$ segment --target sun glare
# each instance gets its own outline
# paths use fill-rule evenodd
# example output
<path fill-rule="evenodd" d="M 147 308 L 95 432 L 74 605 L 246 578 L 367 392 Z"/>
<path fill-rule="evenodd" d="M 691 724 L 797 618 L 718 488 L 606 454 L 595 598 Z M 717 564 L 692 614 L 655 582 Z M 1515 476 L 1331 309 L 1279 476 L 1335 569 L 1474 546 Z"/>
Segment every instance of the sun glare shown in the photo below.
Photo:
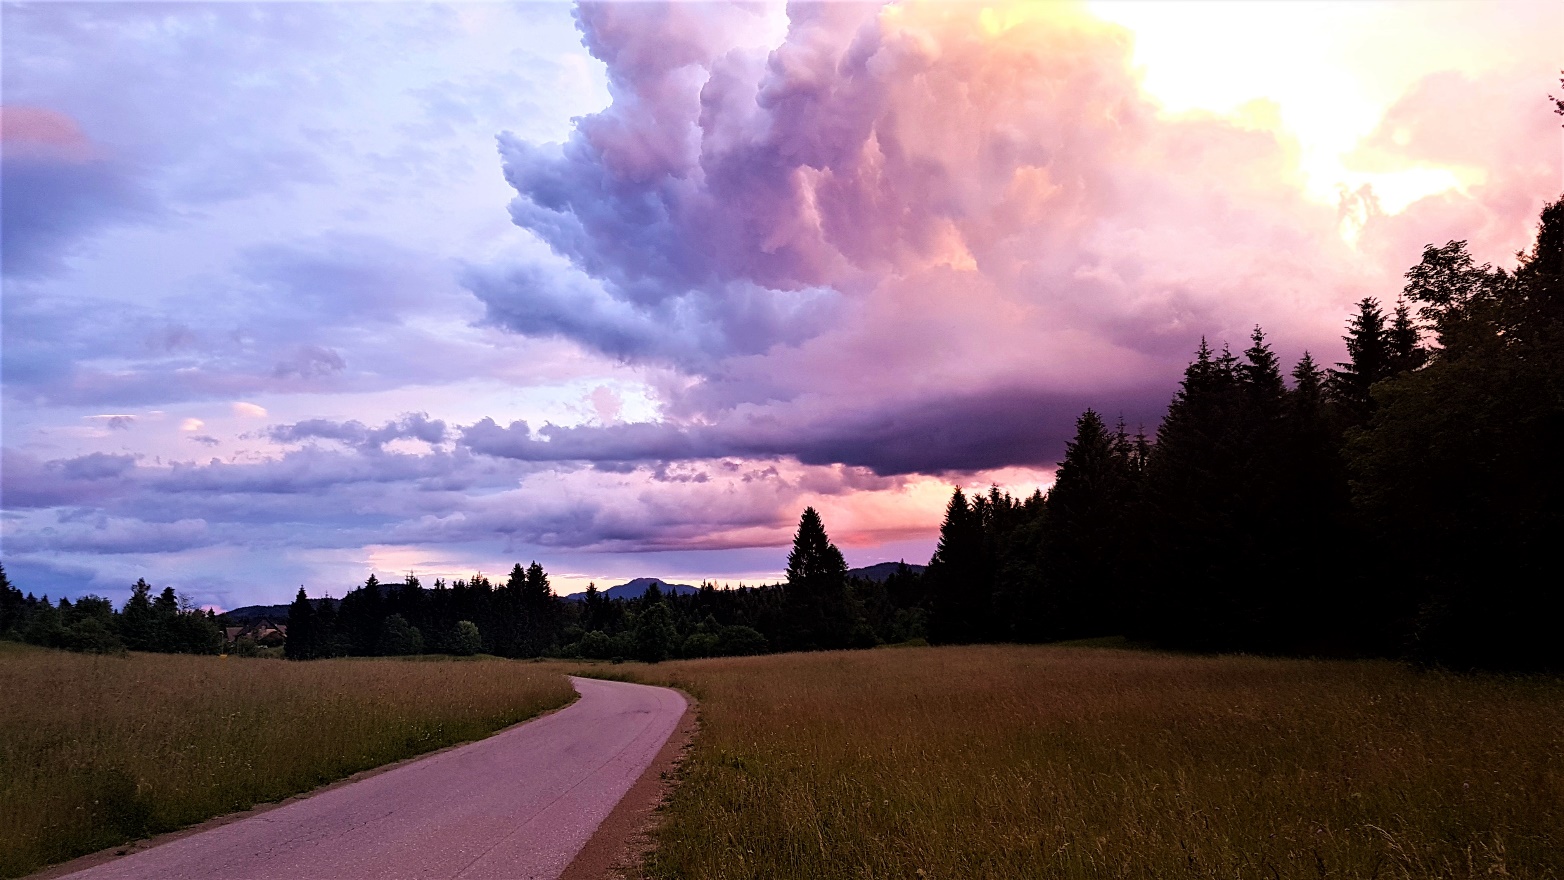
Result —
<path fill-rule="evenodd" d="M 1360 59 L 1355 49 L 1375 26 L 1380 11 L 1372 4 L 1327 2 L 1242 4 L 1222 2 L 1165 3 L 1142 0 L 1094 0 L 1087 5 L 1094 14 L 1134 32 L 1134 61 L 1144 74 L 1143 86 L 1168 115 L 1215 113 L 1250 127 L 1268 128 L 1295 141 L 1307 196 L 1322 203 L 1336 205 L 1343 189 L 1353 192 L 1370 185 L 1382 211 L 1395 214 L 1417 199 L 1463 186 L 1462 180 L 1453 169 L 1418 167 L 1375 173 L 1350 170 L 1345 159 L 1374 129 L 1386 110 L 1417 77 L 1430 71 L 1437 60 L 1412 58 L 1393 68 Z"/>

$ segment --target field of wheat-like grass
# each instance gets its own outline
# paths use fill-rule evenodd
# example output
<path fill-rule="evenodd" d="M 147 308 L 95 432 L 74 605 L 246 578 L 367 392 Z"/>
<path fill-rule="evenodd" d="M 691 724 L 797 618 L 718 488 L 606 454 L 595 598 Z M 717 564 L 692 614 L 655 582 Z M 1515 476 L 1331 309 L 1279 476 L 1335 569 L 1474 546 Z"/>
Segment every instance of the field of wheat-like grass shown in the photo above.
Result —
<path fill-rule="evenodd" d="M 656 878 L 1315 878 L 1564 877 L 1564 682 L 1422 673 L 1388 662 L 1325 662 L 1234 657 L 1194 657 L 1084 648 L 987 646 L 786 655 L 600 667 L 593 670 L 683 687 L 700 699 L 701 731 L 666 812 L 647 871 Z"/>
<path fill-rule="evenodd" d="M 16 877 L 48 864 L 305 791 L 363 770 L 487 734 L 573 700 L 575 694 L 564 676 L 536 665 L 497 660 L 443 662 L 379 659 L 297 662 L 166 655 L 88 656 L 0 643 L 0 846 L 0 877 Z"/>

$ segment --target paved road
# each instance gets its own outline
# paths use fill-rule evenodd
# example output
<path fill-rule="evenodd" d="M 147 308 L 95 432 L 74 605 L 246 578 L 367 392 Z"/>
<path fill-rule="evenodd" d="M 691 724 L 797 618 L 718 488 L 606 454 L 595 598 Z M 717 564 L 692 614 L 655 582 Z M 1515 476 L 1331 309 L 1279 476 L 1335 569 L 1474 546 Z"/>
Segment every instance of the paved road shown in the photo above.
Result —
<path fill-rule="evenodd" d="M 226 825 L 220 826 L 69 875 L 84 880 L 243 880 L 451 878 L 466 880 L 528 880 L 558 877 L 674 731 L 687 703 L 681 695 L 669 689 L 572 677 L 581 699 L 565 709 L 479 741 Z"/>

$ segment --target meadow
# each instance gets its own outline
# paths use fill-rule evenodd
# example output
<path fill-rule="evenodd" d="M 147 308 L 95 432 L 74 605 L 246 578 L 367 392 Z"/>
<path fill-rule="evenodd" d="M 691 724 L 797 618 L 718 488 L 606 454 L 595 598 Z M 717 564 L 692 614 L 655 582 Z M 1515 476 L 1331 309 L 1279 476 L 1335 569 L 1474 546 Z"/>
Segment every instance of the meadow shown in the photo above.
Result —
<path fill-rule="evenodd" d="M 653 878 L 1303 878 L 1556 878 L 1564 874 L 1564 685 L 1559 680 L 1453 676 L 1387 663 L 1183 656 L 1088 648 L 985 646 L 897 649 L 599 666 L 582 672 L 682 687 L 700 699 L 700 731 L 667 806 L 645 872 Z"/>
<path fill-rule="evenodd" d="M 174 655 L 90 656 L 0 642 L 0 855 L 0 877 L 14 877 L 69 858 L 306 791 L 366 769 L 483 736 L 573 700 L 575 693 L 564 676 L 536 665 L 489 659 L 284 661 Z"/>

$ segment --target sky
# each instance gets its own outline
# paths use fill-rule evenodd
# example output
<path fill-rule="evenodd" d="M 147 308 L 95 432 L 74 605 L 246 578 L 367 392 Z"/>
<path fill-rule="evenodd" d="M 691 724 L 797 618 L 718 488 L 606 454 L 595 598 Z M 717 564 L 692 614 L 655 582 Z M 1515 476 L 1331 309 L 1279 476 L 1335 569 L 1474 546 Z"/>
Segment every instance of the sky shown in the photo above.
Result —
<path fill-rule="evenodd" d="M 562 594 L 642 576 L 736 584 L 777 580 L 801 509 L 814 504 L 851 565 L 928 560 L 951 487 L 1044 490 L 1084 407 L 1152 431 L 1201 337 L 1241 347 L 1259 324 L 1288 366 L 1305 351 L 1335 363 L 1347 314 L 1364 295 L 1393 301 L 1425 244 L 1465 239 L 1479 259 L 1507 265 L 1529 243 L 1541 205 L 1564 192 L 1564 131 L 1550 108 L 1564 62 L 1564 6 L 1554 2 L 910 2 L 883 4 L 3 3 L 0 7 L 0 442 L 0 562 L 24 592 L 123 599 L 139 576 L 217 609 L 345 592 L 366 578 L 497 576 L 537 559 Z"/>

